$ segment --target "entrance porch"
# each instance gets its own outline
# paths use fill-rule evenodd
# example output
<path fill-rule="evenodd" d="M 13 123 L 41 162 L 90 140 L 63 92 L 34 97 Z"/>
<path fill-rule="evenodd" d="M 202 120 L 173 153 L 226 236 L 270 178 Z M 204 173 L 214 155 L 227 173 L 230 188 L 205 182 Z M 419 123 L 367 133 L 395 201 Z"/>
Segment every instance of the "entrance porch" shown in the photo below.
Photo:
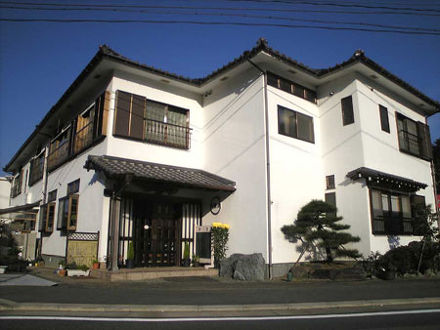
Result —
<path fill-rule="evenodd" d="M 196 253 L 196 226 L 203 226 L 203 216 L 214 209 L 218 213 L 222 201 L 235 191 L 235 182 L 202 170 L 141 161 L 110 156 L 89 156 L 84 167 L 88 170 L 95 170 L 97 177 L 106 187 L 104 195 L 110 198 L 109 223 L 106 260 L 107 268 L 115 272 L 126 267 L 129 248 L 133 245 L 134 255 L 134 263 L 136 267 L 170 267 L 181 266 L 186 245 L 189 249 L 189 257 L 192 258 Z M 200 241 L 209 242 L 206 233 Z"/>

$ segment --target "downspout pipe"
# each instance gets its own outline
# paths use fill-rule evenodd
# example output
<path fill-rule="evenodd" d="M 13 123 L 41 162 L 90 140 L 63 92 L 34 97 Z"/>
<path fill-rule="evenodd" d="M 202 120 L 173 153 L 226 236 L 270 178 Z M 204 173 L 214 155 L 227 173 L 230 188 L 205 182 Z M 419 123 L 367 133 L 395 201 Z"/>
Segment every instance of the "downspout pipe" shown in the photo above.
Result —
<path fill-rule="evenodd" d="M 271 192 L 270 157 L 270 149 L 269 120 L 268 107 L 267 84 L 267 71 L 263 69 L 249 59 L 247 60 L 250 64 L 263 74 L 264 84 L 263 88 L 264 92 L 264 102 L 265 134 L 266 138 L 265 139 L 266 165 L 266 171 L 267 207 L 267 212 L 268 220 L 267 224 L 268 238 L 268 264 L 269 262 L 268 275 L 269 279 L 273 279 L 273 273 L 272 269 L 273 265 L 272 256 L 272 238 L 271 221 L 272 216 L 271 207 L 272 203 L 271 198 Z"/>

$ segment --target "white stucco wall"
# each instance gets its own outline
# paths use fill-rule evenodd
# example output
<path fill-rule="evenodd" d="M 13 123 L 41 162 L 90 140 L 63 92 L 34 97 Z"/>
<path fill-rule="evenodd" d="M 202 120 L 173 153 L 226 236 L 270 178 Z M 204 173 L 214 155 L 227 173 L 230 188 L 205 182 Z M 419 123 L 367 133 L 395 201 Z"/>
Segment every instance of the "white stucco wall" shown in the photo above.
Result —
<path fill-rule="evenodd" d="M 241 74 L 237 78 L 226 81 L 204 99 L 203 151 L 204 155 L 204 168 L 208 171 L 226 178 L 235 181 L 237 190 L 223 202 L 221 212 L 216 216 L 209 213 L 203 219 L 204 224 L 219 222 L 231 224 L 228 254 L 237 253 L 262 253 L 267 263 L 267 219 L 265 153 L 263 79 L 254 68 Z"/>
<path fill-rule="evenodd" d="M 318 92 L 321 127 L 322 158 L 323 168 L 322 186 L 325 190 L 325 176 L 335 175 L 335 189 L 327 192 L 335 192 L 338 215 L 343 217 L 343 222 L 351 226 L 350 231 L 361 238 L 360 242 L 354 247 L 367 254 L 370 250 L 369 238 L 371 234 L 371 228 L 368 218 L 369 212 L 368 191 L 360 182 L 354 183 L 345 176 L 348 172 L 365 165 L 361 131 L 361 125 L 359 105 L 359 99 L 356 91 L 357 85 L 354 75 L 348 75 L 319 87 Z M 354 123 L 343 127 L 341 104 L 341 99 L 351 95 L 353 101 Z"/>
<path fill-rule="evenodd" d="M 56 203 L 54 231 L 48 236 L 43 236 L 42 245 L 42 254 L 61 256 L 65 256 L 66 242 L 66 236 L 61 236 L 61 232 L 55 228 L 58 218 L 59 199 L 63 197 L 67 196 L 67 185 L 75 180 L 80 179 L 78 213 L 76 232 L 89 232 L 96 233 L 102 230 L 103 224 L 103 219 L 108 224 L 108 210 L 105 209 L 104 194 L 104 186 L 97 178 L 94 171 L 87 172 L 83 167 L 89 154 L 96 155 L 101 155 L 105 153 L 106 147 L 106 139 L 103 142 L 87 150 L 69 162 L 66 163 L 49 174 L 47 185 L 47 193 L 57 188 L 57 203 Z M 105 246 L 100 248 L 100 253 L 106 246 L 106 240 L 101 234 L 100 244 Z M 101 259 L 105 254 L 99 254 Z"/>
<path fill-rule="evenodd" d="M 282 226 L 293 224 L 299 209 L 313 199 L 323 199 L 323 171 L 320 157 L 321 137 L 318 106 L 313 103 L 270 86 L 268 86 L 268 99 L 270 142 L 270 154 L 272 217 L 272 248 L 273 264 L 295 262 L 299 254 L 296 244 L 290 243 L 281 231 Z M 311 143 L 283 135 L 278 133 L 278 105 L 308 116 L 313 118 L 315 142 Z"/>
<path fill-rule="evenodd" d="M 416 194 L 425 196 L 426 202 L 428 204 L 434 205 L 434 194 L 430 162 L 424 160 L 414 156 L 401 152 L 399 148 L 396 117 L 397 112 L 415 121 L 425 122 L 424 116 L 416 112 L 417 107 L 401 100 L 396 96 L 369 80 L 363 77 L 357 77 L 360 78 L 356 81 L 358 98 L 361 110 L 360 113 L 360 119 L 362 127 L 362 140 L 364 156 L 364 166 L 424 183 L 428 185 L 425 189 L 419 190 Z M 374 235 L 370 235 L 370 247 L 371 251 L 379 251 L 383 253 L 389 249 L 388 239 L 386 236 Z M 390 127 L 390 134 L 381 130 L 379 111 L 379 104 L 387 107 Z M 398 238 L 401 245 L 405 245 L 414 240 L 419 240 L 419 237 L 408 235 L 402 235 Z"/>

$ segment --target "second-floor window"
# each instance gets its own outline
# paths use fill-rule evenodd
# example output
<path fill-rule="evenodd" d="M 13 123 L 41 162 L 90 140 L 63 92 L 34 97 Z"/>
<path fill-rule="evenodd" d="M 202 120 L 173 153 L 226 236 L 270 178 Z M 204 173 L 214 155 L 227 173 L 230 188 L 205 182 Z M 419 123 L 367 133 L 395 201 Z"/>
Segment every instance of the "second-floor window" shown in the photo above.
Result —
<path fill-rule="evenodd" d="M 278 130 L 279 134 L 285 135 L 291 137 L 312 143 L 314 143 L 314 137 L 313 118 L 309 116 L 303 114 L 286 108 L 278 105 Z"/>
<path fill-rule="evenodd" d="M 379 105 L 380 119 L 381 127 L 382 131 L 389 133 L 390 133 L 390 128 L 389 124 L 388 111 L 386 107 L 381 105 Z"/>
<path fill-rule="evenodd" d="M 421 122 L 417 122 L 410 119 L 398 113 L 396 115 L 397 120 L 397 124 L 399 147 L 401 151 L 408 153 L 426 160 L 432 160 L 432 147 L 430 137 L 429 127 Z"/>
<path fill-rule="evenodd" d="M 349 125 L 354 123 L 354 114 L 353 107 L 352 96 L 349 96 L 342 99 L 341 100 L 342 117 L 343 121 L 343 126 Z"/>
<path fill-rule="evenodd" d="M 11 187 L 11 197 L 13 198 L 21 194 L 22 190 L 22 184 L 23 170 L 21 170 L 19 174 L 15 176 L 13 183 Z"/>
<path fill-rule="evenodd" d="M 126 137 L 137 140 L 179 148 L 188 149 L 190 145 L 189 110 L 166 104 L 149 100 L 144 97 L 128 93 L 121 91 L 117 91 L 117 101 L 114 131 L 114 136 Z"/>
<path fill-rule="evenodd" d="M 30 161 L 30 166 L 29 185 L 31 186 L 43 178 L 44 166 L 45 156 L 44 151 L 39 155 Z"/>

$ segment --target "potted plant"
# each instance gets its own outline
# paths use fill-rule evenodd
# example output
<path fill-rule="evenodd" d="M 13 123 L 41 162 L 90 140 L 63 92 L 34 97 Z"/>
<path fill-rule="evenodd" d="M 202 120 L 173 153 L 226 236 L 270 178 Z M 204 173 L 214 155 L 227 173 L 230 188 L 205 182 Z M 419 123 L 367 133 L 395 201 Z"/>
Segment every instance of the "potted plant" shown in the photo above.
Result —
<path fill-rule="evenodd" d="M 98 260 L 96 259 L 95 258 L 92 262 L 92 268 L 95 269 L 95 270 L 100 268 L 100 265 Z"/>
<path fill-rule="evenodd" d="M 128 248 L 127 255 L 126 265 L 128 269 L 134 268 L 134 247 L 133 242 L 129 242 Z"/>
<path fill-rule="evenodd" d="M 57 270 L 58 275 L 63 277 L 66 276 L 66 262 L 67 261 L 64 260 L 60 261 L 58 267 L 58 272 Z"/>
<path fill-rule="evenodd" d="M 86 265 L 77 265 L 74 263 L 73 263 L 66 266 L 67 272 L 67 276 L 71 277 L 72 276 L 89 276 L 90 272 L 90 270 L 88 266 Z"/>
<path fill-rule="evenodd" d="M 192 260 L 192 263 L 194 267 L 199 267 L 200 265 L 200 260 L 199 256 L 195 255 Z"/>
<path fill-rule="evenodd" d="M 183 260 L 182 265 L 185 267 L 189 267 L 191 263 L 190 255 L 190 251 L 189 244 L 187 241 L 184 246 Z"/>

